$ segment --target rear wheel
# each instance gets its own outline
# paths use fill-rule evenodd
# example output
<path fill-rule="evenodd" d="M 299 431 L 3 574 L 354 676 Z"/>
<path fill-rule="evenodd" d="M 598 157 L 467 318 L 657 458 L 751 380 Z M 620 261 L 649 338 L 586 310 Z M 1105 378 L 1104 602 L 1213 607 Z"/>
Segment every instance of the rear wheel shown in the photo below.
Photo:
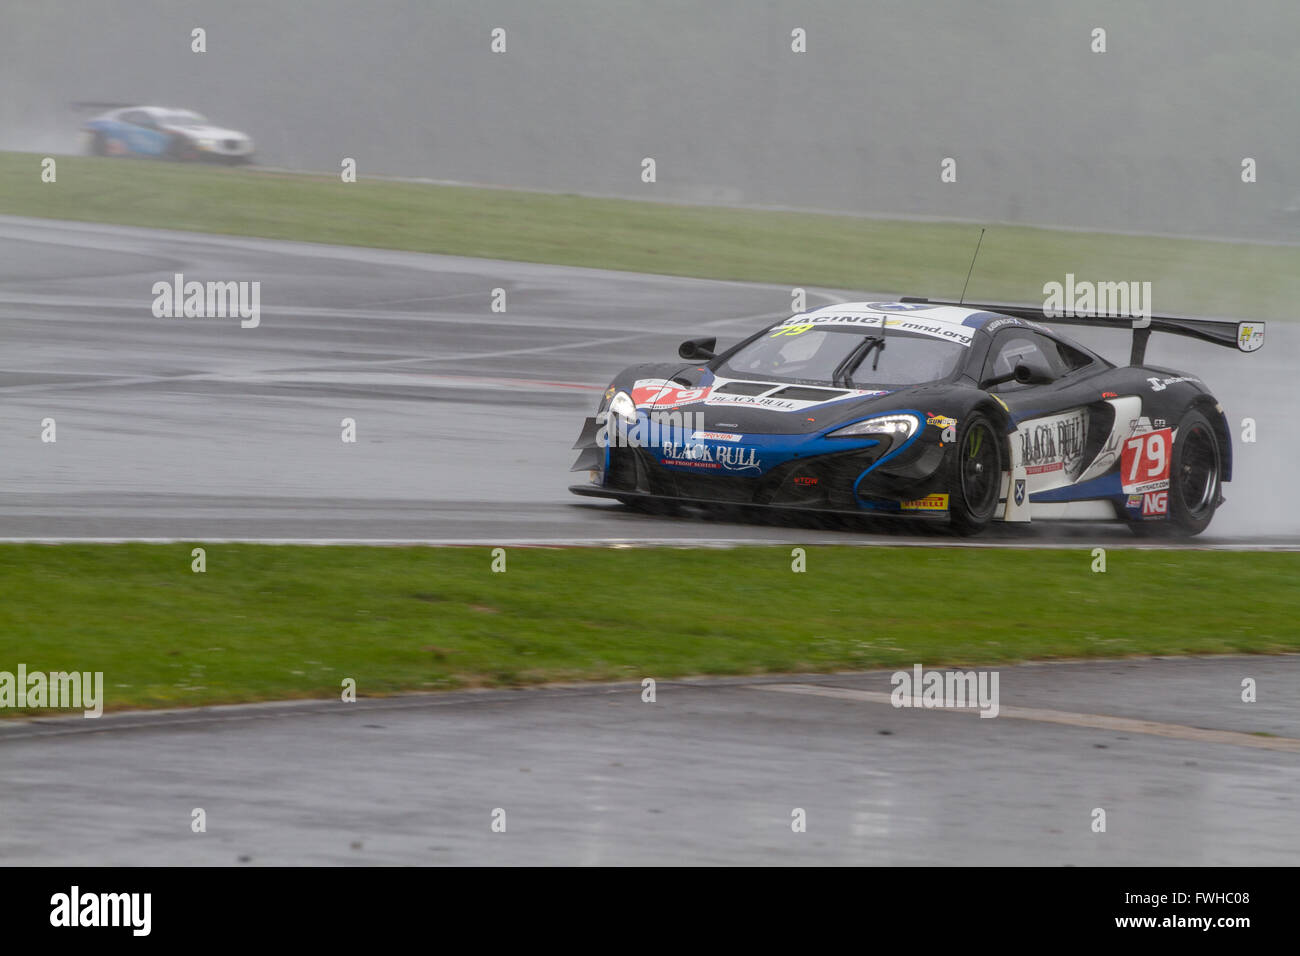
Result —
<path fill-rule="evenodd" d="M 1141 536 L 1191 536 L 1201 533 L 1210 523 L 1218 507 L 1221 492 L 1222 452 L 1214 428 L 1203 413 L 1190 409 L 1180 421 L 1172 453 L 1168 499 L 1168 521 L 1133 522 L 1133 530 Z"/>
<path fill-rule="evenodd" d="M 950 500 L 950 525 L 958 534 L 971 535 L 981 532 L 993 518 L 998 503 L 1002 474 L 1002 449 L 998 434 L 990 419 L 978 412 L 973 412 L 966 420 L 958 434 L 955 457 L 951 459 L 949 476 Z"/>
<path fill-rule="evenodd" d="M 89 151 L 92 155 L 99 156 L 104 156 L 108 155 L 107 141 L 103 133 L 95 132 L 92 136 L 89 145 Z"/>

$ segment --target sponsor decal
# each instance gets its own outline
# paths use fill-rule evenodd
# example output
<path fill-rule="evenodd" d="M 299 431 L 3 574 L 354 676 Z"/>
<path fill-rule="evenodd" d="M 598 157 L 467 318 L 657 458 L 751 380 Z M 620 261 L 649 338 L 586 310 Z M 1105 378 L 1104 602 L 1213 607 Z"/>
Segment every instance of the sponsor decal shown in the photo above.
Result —
<path fill-rule="evenodd" d="M 1026 488 L 1026 479 L 1016 479 L 1014 483 L 1014 501 L 1017 506 L 1023 505 L 1025 500 Z"/>
<path fill-rule="evenodd" d="M 903 510 L 918 511 L 947 511 L 949 507 L 949 494 L 932 494 L 924 498 L 901 502 L 899 507 Z"/>
<path fill-rule="evenodd" d="M 964 346 L 969 346 L 973 339 L 972 332 L 969 328 L 918 319 L 889 318 L 885 324 L 890 328 L 896 328 L 909 332 L 926 335 L 956 342 Z"/>
<path fill-rule="evenodd" d="M 1200 384 L 1200 380 L 1191 376 L 1179 376 L 1161 379 L 1156 377 L 1148 377 L 1147 379 L 1152 391 L 1157 392 L 1162 391 L 1169 386 L 1173 384 L 1187 382 Z"/>
<path fill-rule="evenodd" d="M 1143 494 L 1141 497 L 1143 517 L 1162 517 L 1168 514 L 1168 491 L 1162 490 Z"/>
<path fill-rule="evenodd" d="M 1166 490 L 1170 487 L 1170 467 L 1173 442 L 1172 429 L 1165 428 L 1132 437 L 1124 443 L 1121 459 L 1121 483 L 1123 492 L 1129 495 Z"/>
<path fill-rule="evenodd" d="M 691 386 L 683 386 L 677 383 L 659 379 L 644 379 L 635 382 L 631 394 L 633 402 L 636 407 L 674 408 L 703 401 L 710 393 L 710 386 L 697 387 Z"/>
<path fill-rule="evenodd" d="M 802 486 L 816 486 L 819 482 L 819 478 L 814 476 L 796 476 L 793 480 L 794 484 Z"/>
<path fill-rule="evenodd" d="M 987 333 L 992 334 L 1004 327 L 1009 326 L 1018 326 L 1023 324 L 1018 318 L 1003 316 L 992 320 L 984 324 L 983 328 Z"/>
<path fill-rule="evenodd" d="M 706 404 L 712 406 L 723 406 L 727 405 L 756 407 L 779 411 L 796 411 L 803 407 L 820 403 L 798 401 L 768 397 L 737 394 L 719 394 L 715 393 L 710 396 Z"/>
<path fill-rule="evenodd" d="M 704 440 L 734 442 L 739 442 L 743 436 L 737 433 L 731 433 L 712 431 L 697 431 L 691 433 L 690 438 L 693 440 Z"/>
<path fill-rule="evenodd" d="M 1129 494 L 1127 501 L 1127 508 L 1134 509 L 1141 507 L 1143 502 L 1143 495 L 1139 494 Z"/>
<path fill-rule="evenodd" d="M 761 467 L 757 454 L 758 449 L 751 447 L 720 445 L 715 447 L 700 443 L 690 444 L 666 443 L 662 449 L 661 465 L 708 470 L 721 470 L 737 472 L 759 471 Z"/>
<path fill-rule="evenodd" d="M 1061 415 L 1033 420 L 1022 425 L 1020 431 L 1022 459 L 1028 475 L 1037 475 L 1061 471 L 1073 477 L 1082 467 L 1088 417 L 1086 409 L 1081 408 Z"/>
<path fill-rule="evenodd" d="M 953 418 L 942 415 L 937 415 L 927 412 L 927 425 L 931 425 L 943 428 L 953 427 L 957 425 L 957 420 Z"/>
<path fill-rule="evenodd" d="M 1126 431 L 1117 421 L 1090 470 L 1094 474 L 1117 465 L 1121 458 L 1123 442 L 1134 436 L 1151 432 L 1153 428 L 1149 417 L 1129 418 Z"/>
<path fill-rule="evenodd" d="M 1238 324 L 1237 331 L 1237 345 L 1240 351 L 1251 352 L 1260 349 L 1264 342 L 1265 324 L 1261 322 L 1257 323 L 1249 323 L 1243 322 Z"/>
<path fill-rule="evenodd" d="M 829 314 L 821 313 L 806 314 L 792 317 L 783 321 L 772 334 L 799 334 L 818 325 L 849 325 L 876 328 L 882 327 L 885 321 L 885 316 L 856 312 L 838 312 Z M 784 332 L 783 329 L 798 329 L 798 332 Z"/>
<path fill-rule="evenodd" d="M 996 395 L 992 395 L 992 396 L 996 402 L 1003 407 L 1004 411 L 1010 412 L 1009 406 L 1000 397 Z"/>
<path fill-rule="evenodd" d="M 610 386 L 604 393 L 604 400 L 607 404 L 613 397 L 616 392 L 616 388 L 614 386 Z"/>
<path fill-rule="evenodd" d="M 1117 393 L 1109 391 L 1103 392 L 1101 397 L 1104 399 L 1116 398 L 1118 397 Z"/>
<path fill-rule="evenodd" d="M 1000 316 L 986 322 L 980 327 L 987 333 L 991 335 L 1003 328 L 1011 326 L 1026 328 L 1043 332 L 1051 332 L 1043 324 L 1011 316 Z"/>
<path fill-rule="evenodd" d="M 812 313 L 793 316 L 772 329 L 772 335 L 798 335 L 817 325 L 847 325 L 871 328 L 889 327 L 957 342 L 968 347 L 972 340 L 972 329 L 934 319 L 888 317 L 884 315 L 845 310 L 826 313 Z M 897 312 L 921 311 L 933 308 L 932 306 L 906 303 L 870 303 L 870 308 L 880 311 Z"/>

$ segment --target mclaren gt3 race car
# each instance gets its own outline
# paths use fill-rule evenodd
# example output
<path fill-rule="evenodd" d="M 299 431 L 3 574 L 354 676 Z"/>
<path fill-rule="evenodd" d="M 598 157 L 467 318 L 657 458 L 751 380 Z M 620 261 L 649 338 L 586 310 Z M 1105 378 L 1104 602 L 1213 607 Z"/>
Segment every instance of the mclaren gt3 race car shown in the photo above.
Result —
<path fill-rule="evenodd" d="M 1144 328 L 1129 318 L 1046 316 L 1040 308 L 904 301 L 840 304 L 793 316 L 716 355 L 714 338 L 683 342 L 678 363 L 634 366 L 616 376 L 575 444 L 586 482 L 570 488 L 578 495 L 614 498 L 636 509 L 654 511 L 677 505 L 756 507 L 942 521 L 960 534 L 976 534 L 992 522 L 1024 522 L 1041 519 L 1119 520 L 1141 534 L 1196 534 L 1206 529 L 1222 500 L 1220 487 L 1232 477 L 1231 432 L 1220 404 L 1197 377 L 1143 363 L 1151 331 L 1179 334 L 1250 353 L 1263 345 L 1264 323 L 1152 317 Z M 1043 321 L 1133 329 L 1131 364 L 1121 368 L 1045 325 Z"/>
<path fill-rule="evenodd" d="M 88 151 L 94 155 L 141 156 L 185 161 L 204 160 L 232 164 L 250 162 L 254 148 L 251 138 L 243 132 L 214 126 L 199 114 L 189 110 L 143 106 L 114 109 L 86 122 L 82 128 L 88 135 Z"/>

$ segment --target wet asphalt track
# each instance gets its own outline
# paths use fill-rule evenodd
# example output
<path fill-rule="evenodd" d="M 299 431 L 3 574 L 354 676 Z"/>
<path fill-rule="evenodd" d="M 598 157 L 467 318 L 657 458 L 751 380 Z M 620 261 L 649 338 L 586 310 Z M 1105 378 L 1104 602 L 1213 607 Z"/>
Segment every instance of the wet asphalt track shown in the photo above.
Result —
<path fill-rule="evenodd" d="M 935 542 L 893 525 L 879 535 L 735 521 L 676 520 L 633 515 L 619 506 L 569 495 L 572 442 L 610 377 L 625 364 L 674 359 L 681 338 L 715 333 L 724 345 L 789 312 L 789 288 L 528 264 L 0 217 L 0 538 L 344 539 L 509 542 L 602 539 L 827 542 Z M 1300 449 L 1286 437 L 1298 407 L 1292 384 L 1298 340 L 1292 329 L 1273 322 L 1265 350 L 1250 356 L 1158 335 L 1151 360 L 1190 367 L 1206 376 L 1234 417 L 1256 417 L 1261 442 L 1238 446 L 1240 480 L 1227 487 L 1229 502 L 1200 544 L 1300 544 L 1300 509 L 1276 488 L 1277 469 L 1300 472 Z M 260 281 L 262 317 L 258 328 L 241 329 L 236 319 L 154 318 L 152 284 L 178 273 L 198 281 Z M 1125 528 L 1060 526 L 995 529 L 989 540 L 1036 543 L 1132 542 Z M 810 289 L 810 306 L 863 295 Z M 1110 355 L 1126 355 L 1127 343 L 1111 334 L 1100 341 Z M 356 444 L 339 440 L 344 417 L 357 422 Z M 41 421 L 57 422 L 57 443 L 41 443 Z M 494 288 L 506 291 L 506 313 L 489 310 Z"/>
<path fill-rule="evenodd" d="M 1175 732 L 889 708 L 874 699 L 809 693 L 807 685 L 888 691 L 887 675 L 661 684 L 658 703 L 644 705 L 635 686 L 502 692 L 77 720 L 0 722 L 0 863 L 854 863 L 1237 864 L 1294 863 L 1300 850 L 1297 659 L 1256 658 L 1004 667 L 1001 704 L 1173 724 Z M 950 543 L 932 536 L 648 518 L 568 495 L 571 441 L 609 376 L 622 365 L 673 356 L 680 338 L 714 332 L 725 342 L 788 310 L 789 289 L 435 256 L 0 218 L 0 538 L 352 539 L 481 542 L 614 540 Z M 1282 437 L 1297 410 L 1291 384 L 1296 335 L 1274 322 L 1265 351 L 1253 357 L 1157 338 L 1152 360 L 1204 371 L 1233 416 L 1257 418 L 1262 442 L 1238 448 L 1240 477 L 1204 546 L 1294 546 L 1300 539 L 1296 505 L 1277 493 L 1276 475 L 1297 473 L 1297 449 Z M 151 285 L 177 271 L 190 279 L 262 281 L 262 325 L 244 331 L 235 320 L 153 318 Z M 993 542 L 1078 545 L 1130 543 L 1122 528 L 1060 527 L 999 532 Z M 1259 703 L 1239 702 L 1241 677 L 1259 680 Z M 208 834 L 189 833 L 192 808 L 208 811 Z M 357 420 L 358 444 L 339 442 L 341 418 Z M 790 833 L 791 808 L 808 810 L 808 833 Z M 39 442 L 41 419 L 57 419 L 58 443 Z M 1092 808 L 1108 810 L 1108 833 L 1090 831 Z M 508 313 L 488 310 L 494 287 L 507 290 Z M 507 833 L 489 831 L 494 807 L 507 809 Z M 850 297 L 826 289 L 813 302 Z"/>
<path fill-rule="evenodd" d="M 659 684 L 656 703 L 642 703 L 640 685 L 440 694 L 382 700 L 213 709 L 179 715 L 125 715 L 0 724 L 0 864 L 788 864 L 1293 865 L 1300 856 L 1300 690 L 1296 658 L 1253 657 L 1031 665 L 1000 669 L 1000 716 L 897 708 L 852 693 L 890 691 L 889 673 Z M 1157 723 L 1100 728 L 1009 716 L 1010 707 L 1036 708 L 1031 715 L 1101 714 Z M 1257 679 L 1259 702 L 1240 702 L 1241 678 Z M 207 812 L 207 833 L 190 832 L 195 807 Z M 794 807 L 807 812 L 807 832 L 791 832 Z M 1092 832 L 1094 808 L 1106 810 L 1106 833 Z M 506 832 L 490 830 L 496 808 L 506 811 Z"/>

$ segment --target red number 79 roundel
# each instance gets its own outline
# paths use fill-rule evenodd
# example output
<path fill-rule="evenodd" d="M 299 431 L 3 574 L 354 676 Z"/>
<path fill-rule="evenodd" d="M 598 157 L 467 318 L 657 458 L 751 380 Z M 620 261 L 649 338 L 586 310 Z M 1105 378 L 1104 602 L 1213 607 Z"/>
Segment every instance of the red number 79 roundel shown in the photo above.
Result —
<path fill-rule="evenodd" d="M 1169 485 L 1173 440 L 1171 428 L 1165 428 L 1129 438 L 1123 445 L 1121 460 L 1121 480 L 1123 493 L 1132 494 L 1168 489 Z"/>

